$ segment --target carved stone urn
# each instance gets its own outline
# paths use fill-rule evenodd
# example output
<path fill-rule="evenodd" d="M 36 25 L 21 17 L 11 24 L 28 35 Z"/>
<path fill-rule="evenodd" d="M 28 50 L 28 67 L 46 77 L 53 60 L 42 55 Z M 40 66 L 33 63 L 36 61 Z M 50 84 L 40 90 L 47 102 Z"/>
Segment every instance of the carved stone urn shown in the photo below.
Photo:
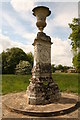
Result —
<path fill-rule="evenodd" d="M 50 15 L 51 12 L 50 12 L 49 8 L 42 6 L 40 6 L 33 9 L 33 16 L 34 14 L 37 18 L 37 22 L 36 24 L 40 31 L 40 32 L 37 33 L 37 37 L 35 39 L 33 44 L 34 48 L 34 65 L 32 71 L 32 78 L 30 79 L 30 83 L 28 87 L 27 86 L 27 90 L 26 93 L 27 91 L 28 100 L 28 104 L 39 105 L 51 103 L 56 102 L 59 100 L 61 95 L 57 84 L 55 82 L 52 77 L 51 62 L 51 44 L 52 44 L 50 36 L 48 36 L 44 33 L 42 32 L 44 28 L 46 25 L 46 17 Z"/>
<path fill-rule="evenodd" d="M 43 6 L 39 6 L 35 8 L 31 11 L 33 11 L 33 15 L 37 17 L 37 21 L 36 24 L 38 28 L 42 33 L 43 30 L 45 26 L 46 28 L 46 17 L 50 15 L 51 14 L 51 10 L 50 12 L 49 8 Z"/>

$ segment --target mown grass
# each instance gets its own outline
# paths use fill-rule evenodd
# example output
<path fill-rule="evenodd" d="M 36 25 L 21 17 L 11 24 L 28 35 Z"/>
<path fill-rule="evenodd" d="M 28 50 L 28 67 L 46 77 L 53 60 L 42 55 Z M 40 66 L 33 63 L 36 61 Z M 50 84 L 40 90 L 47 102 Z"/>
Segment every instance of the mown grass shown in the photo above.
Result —
<path fill-rule="evenodd" d="M 2 75 L 2 93 L 5 94 L 9 93 L 14 92 L 26 91 L 27 87 L 29 84 L 29 80 L 31 77 L 31 75 Z M 80 94 L 80 89 L 78 90 L 79 85 L 78 84 L 78 74 L 76 73 L 69 73 L 71 74 L 65 73 L 54 73 L 53 76 L 53 78 L 57 83 L 60 89 L 60 91 L 65 92 L 69 92 L 78 93 L 79 92 Z"/>
<path fill-rule="evenodd" d="M 2 75 L 2 93 L 5 94 L 13 92 L 17 92 L 24 91 L 26 90 L 28 85 L 29 85 L 29 80 L 31 76 L 32 75 Z"/>
<path fill-rule="evenodd" d="M 60 91 L 65 92 L 66 91 L 67 92 L 80 93 L 80 89 L 79 82 L 78 74 L 76 73 L 54 73 L 53 75 L 53 79 L 57 82 L 60 89 Z"/>

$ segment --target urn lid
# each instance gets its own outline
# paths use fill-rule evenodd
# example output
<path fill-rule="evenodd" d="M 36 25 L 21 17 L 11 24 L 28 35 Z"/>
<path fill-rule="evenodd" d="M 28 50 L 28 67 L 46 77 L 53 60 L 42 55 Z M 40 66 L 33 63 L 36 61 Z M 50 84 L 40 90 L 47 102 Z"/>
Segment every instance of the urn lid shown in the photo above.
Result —
<path fill-rule="evenodd" d="M 51 13 L 51 12 L 48 7 L 42 6 L 37 6 L 39 7 L 35 7 L 32 11 L 33 11 L 33 15 L 36 16 L 35 11 L 39 10 L 40 9 L 46 10 L 47 11 L 47 15 L 48 17 Z"/>

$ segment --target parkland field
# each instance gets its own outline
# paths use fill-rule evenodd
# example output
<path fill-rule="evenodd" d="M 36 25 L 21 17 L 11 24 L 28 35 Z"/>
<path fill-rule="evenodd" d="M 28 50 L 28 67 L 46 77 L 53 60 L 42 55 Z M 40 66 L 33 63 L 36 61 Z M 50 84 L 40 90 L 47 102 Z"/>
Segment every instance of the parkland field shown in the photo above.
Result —
<path fill-rule="evenodd" d="M 6 94 L 10 93 L 14 92 L 13 93 L 15 92 L 26 91 L 27 87 L 29 84 L 29 80 L 31 77 L 31 75 L 2 75 L 2 94 Z M 59 87 L 61 92 L 76 93 L 80 93 L 80 88 L 79 75 L 76 73 L 53 73 L 52 75 L 54 80 L 55 80 Z"/>

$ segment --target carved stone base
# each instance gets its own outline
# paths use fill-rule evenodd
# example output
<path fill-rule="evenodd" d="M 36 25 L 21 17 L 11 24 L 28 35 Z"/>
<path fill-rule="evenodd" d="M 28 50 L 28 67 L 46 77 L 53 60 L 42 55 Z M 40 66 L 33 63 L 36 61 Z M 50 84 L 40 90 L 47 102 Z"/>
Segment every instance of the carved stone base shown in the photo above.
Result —
<path fill-rule="evenodd" d="M 28 87 L 26 93 L 27 91 L 28 99 L 28 104 L 37 105 L 42 105 L 50 103 L 57 102 L 60 98 L 61 95 L 57 85 L 53 80 L 52 78 L 46 77 L 44 78 L 32 78 L 30 83 Z"/>
<path fill-rule="evenodd" d="M 52 41 L 51 43 L 51 38 L 44 33 L 42 32 L 38 32 L 37 36 L 34 41 L 33 46 L 34 44 L 34 65 L 32 71 L 32 77 L 30 81 L 31 81 L 27 89 L 28 103 L 28 104 L 32 104 L 37 105 L 46 104 L 56 102 L 58 101 L 60 97 L 60 93 L 59 89 L 57 85 L 53 80 L 52 77 L 51 62 L 51 47 Z"/>

